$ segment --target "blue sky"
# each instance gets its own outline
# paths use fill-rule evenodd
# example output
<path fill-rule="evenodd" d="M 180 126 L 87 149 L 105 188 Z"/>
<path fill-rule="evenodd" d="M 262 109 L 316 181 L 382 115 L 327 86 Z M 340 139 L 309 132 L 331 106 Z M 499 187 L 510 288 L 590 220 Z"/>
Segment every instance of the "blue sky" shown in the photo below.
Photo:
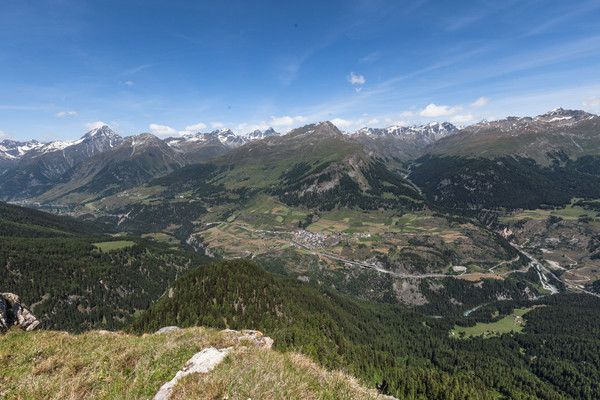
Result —
<path fill-rule="evenodd" d="M 569 1 L 425 1 L 348 0 L 340 1 L 165 1 L 3 0 L 0 4 L 0 138 L 51 140 L 76 138 L 102 121 L 124 136 L 148 131 L 163 136 L 228 127 L 239 133 L 272 126 L 281 132 L 312 122 L 329 119 L 346 131 L 361 127 L 448 121 L 461 125 L 513 115 L 536 115 L 560 106 L 600 113 L 600 3 L 596 1 Z"/>

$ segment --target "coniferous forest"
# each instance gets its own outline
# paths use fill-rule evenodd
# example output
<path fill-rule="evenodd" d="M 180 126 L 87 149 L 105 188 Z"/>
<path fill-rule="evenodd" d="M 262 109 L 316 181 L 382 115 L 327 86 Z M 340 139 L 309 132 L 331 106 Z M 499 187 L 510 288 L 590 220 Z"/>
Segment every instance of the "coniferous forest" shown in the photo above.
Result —
<path fill-rule="evenodd" d="M 593 377 L 600 375 L 600 336 L 600 300 L 591 296 L 567 294 L 543 298 L 533 302 L 504 302 L 486 307 L 468 318 L 436 318 L 397 306 L 353 300 L 316 286 L 265 272 L 260 266 L 246 260 L 237 260 L 197 267 L 178 279 L 173 285 L 173 294 L 164 297 L 127 328 L 134 333 L 151 332 L 167 324 L 184 327 L 200 325 L 236 329 L 259 329 L 274 338 L 278 351 L 297 349 L 330 368 L 343 368 L 384 392 L 400 398 L 456 399 L 469 398 L 532 398 L 555 399 L 582 398 L 591 399 L 600 397 L 600 386 Z M 535 307 L 525 315 L 527 323 L 521 334 L 508 333 L 493 337 L 456 338 L 448 334 L 455 324 L 473 325 L 478 321 L 489 321 L 499 318 L 490 316 L 500 312 L 507 313 L 526 304 Z"/>

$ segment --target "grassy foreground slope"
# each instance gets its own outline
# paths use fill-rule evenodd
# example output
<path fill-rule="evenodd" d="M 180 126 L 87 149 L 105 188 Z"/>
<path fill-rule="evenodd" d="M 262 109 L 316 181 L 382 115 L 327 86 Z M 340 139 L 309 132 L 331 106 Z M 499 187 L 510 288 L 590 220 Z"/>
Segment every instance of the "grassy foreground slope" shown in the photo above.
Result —
<path fill-rule="evenodd" d="M 0 337 L 0 398 L 21 399 L 151 399 L 163 383 L 170 380 L 196 352 L 210 346 L 219 348 L 234 345 L 231 337 L 213 329 L 191 328 L 185 330 L 143 337 L 121 334 L 105 334 L 95 331 L 77 335 L 53 331 L 23 332 L 14 330 Z M 294 353 L 282 353 L 264 350 L 246 343 L 246 348 L 239 347 L 221 364 L 208 374 L 191 374 L 174 388 L 172 399 L 206 398 L 215 399 L 245 399 L 249 398 L 272 399 L 280 398 L 295 399 L 378 399 L 377 393 L 360 386 L 354 378 L 340 372 L 327 371 L 311 362 L 307 357 Z"/>

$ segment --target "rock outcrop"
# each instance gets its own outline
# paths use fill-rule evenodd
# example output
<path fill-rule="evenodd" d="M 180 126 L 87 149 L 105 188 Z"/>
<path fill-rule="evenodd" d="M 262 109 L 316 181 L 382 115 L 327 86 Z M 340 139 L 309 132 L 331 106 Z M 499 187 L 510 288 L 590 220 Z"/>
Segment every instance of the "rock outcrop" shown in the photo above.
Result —
<path fill-rule="evenodd" d="M 181 330 L 182 329 L 176 326 L 167 326 L 165 327 L 164 327 L 155 332 L 154 334 L 160 334 L 175 331 Z"/>
<path fill-rule="evenodd" d="M 12 326 L 18 326 L 27 331 L 31 331 L 39 327 L 40 323 L 35 316 L 21 305 L 20 299 L 17 295 L 10 293 L 0 293 L 0 331 L 3 332 L 7 330 Z"/>
<path fill-rule="evenodd" d="M 236 346 L 236 345 L 220 349 L 213 347 L 206 348 L 194 355 L 175 376 L 172 380 L 164 384 L 154 396 L 153 400 L 168 400 L 174 387 L 180 379 L 191 373 L 207 373 L 213 370 L 218 364 L 222 362 L 225 358 Z M 249 342 L 254 343 L 260 347 L 270 350 L 274 342 L 270 337 L 264 337 L 260 331 L 248 330 L 238 331 L 227 329 L 220 332 L 224 335 L 242 345 Z M 179 328 L 170 326 L 161 329 L 154 334 L 170 332 L 180 330 Z"/>

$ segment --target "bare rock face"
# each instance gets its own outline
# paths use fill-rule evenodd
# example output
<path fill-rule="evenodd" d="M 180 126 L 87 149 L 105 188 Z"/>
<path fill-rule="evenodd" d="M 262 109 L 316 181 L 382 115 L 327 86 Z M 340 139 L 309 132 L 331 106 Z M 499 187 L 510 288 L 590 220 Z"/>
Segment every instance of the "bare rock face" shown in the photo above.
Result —
<path fill-rule="evenodd" d="M 35 316 L 21 305 L 20 299 L 17 295 L 10 293 L 0 293 L 0 332 L 3 332 L 7 330 L 12 326 L 18 326 L 27 331 L 31 331 L 39 327 L 40 323 Z"/>

